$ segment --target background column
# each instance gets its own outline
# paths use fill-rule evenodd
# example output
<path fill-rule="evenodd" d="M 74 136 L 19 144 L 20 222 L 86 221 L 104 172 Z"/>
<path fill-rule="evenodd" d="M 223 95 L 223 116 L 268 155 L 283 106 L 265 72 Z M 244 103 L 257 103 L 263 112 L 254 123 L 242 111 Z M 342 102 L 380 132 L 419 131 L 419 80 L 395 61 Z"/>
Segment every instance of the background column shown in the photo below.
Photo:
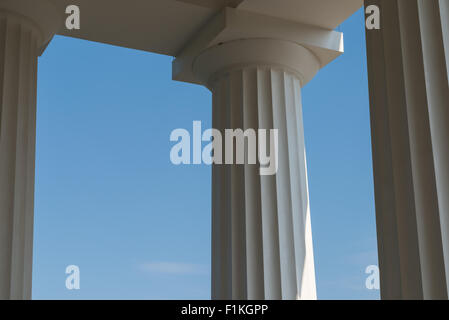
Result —
<path fill-rule="evenodd" d="M 49 26 L 48 21 L 41 26 L 36 24 L 41 19 L 53 19 L 55 14 L 45 1 L 11 1 L 5 0 L 0 3 L 0 299 L 31 299 L 32 256 L 33 246 L 34 177 L 35 163 L 37 61 L 38 56 L 44 46 L 49 40 L 51 36 L 47 31 Z"/>
<path fill-rule="evenodd" d="M 367 46 L 374 173 L 381 293 L 382 299 L 448 299 L 447 275 L 449 271 L 449 207 L 448 202 L 449 192 L 449 146 L 447 139 L 449 132 L 449 93 L 447 61 L 447 0 L 435 1 L 409 0 L 365 0 L 366 5 L 377 5 L 380 9 L 382 27 L 378 30 L 367 30 Z"/>

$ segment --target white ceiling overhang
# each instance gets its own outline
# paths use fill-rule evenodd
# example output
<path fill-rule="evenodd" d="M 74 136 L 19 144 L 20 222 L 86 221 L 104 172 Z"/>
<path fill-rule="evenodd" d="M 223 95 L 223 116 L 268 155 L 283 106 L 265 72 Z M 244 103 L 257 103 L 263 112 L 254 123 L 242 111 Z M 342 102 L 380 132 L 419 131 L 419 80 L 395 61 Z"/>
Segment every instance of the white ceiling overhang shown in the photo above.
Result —
<path fill-rule="evenodd" d="M 226 6 L 249 12 L 261 14 L 330 30 L 334 29 L 362 6 L 362 0 L 50 0 L 60 12 L 65 13 L 65 8 L 69 5 L 79 5 L 81 14 L 81 30 L 67 30 L 63 24 L 57 34 L 83 39 L 114 45 L 172 56 L 176 56 L 200 30 Z"/>

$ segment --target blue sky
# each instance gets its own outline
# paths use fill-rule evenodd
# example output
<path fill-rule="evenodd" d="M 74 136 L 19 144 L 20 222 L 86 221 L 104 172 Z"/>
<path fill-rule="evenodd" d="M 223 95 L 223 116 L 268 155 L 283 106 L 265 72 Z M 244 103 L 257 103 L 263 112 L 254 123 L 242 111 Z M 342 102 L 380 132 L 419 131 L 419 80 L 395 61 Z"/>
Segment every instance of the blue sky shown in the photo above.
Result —
<path fill-rule="evenodd" d="M 204 128 L 211 128 L 211 93 L 204 87 L 171 81 L 171 57 L 56 36 L 39 62 L 33 291 L 33 299 L 210 299 L 210 239 L 211 167 L 204 165 L 176 166 L 170 162 L 170 150 L 174 143 L 169 140 L 170 132 L 178 127 L 191 130 L 193 121 L 200 120 Z M 365 267 L 377 263 L 375 223 L 363 11 L 359 11 L 339 28 L 345 35 L 345 54 L 321 71 L 303 90 L 303 103 L 318 299 L 378 299 L 379 292 L 365 289 Z M 72 264 L 80 266 L 81 290 L 67 290 L 65 286 L 65 268 Z"/>

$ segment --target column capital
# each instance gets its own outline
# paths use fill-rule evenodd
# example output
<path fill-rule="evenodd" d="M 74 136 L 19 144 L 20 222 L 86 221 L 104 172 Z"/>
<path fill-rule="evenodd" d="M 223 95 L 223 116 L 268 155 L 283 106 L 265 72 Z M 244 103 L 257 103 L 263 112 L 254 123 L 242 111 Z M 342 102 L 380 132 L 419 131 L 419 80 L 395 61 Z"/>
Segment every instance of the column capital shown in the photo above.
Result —
<path fill-rule="evenodd" d="M 196 57 L 193 62 L 192 67 L 193 73 L 198 81 L 204 85 L 210 87 L 211 82 L 225 73 L 234 70 L 254 66 L 261 67 L 266 66 L 270 68 L 279 68 L 285 71 L 295 74 L 299 79 L 302 86 L 314 77 L 320 68 L 320 60 L 313 52 L 301 45 L 289 41 L 270 39 L 247 39 L 243 40 L 236 40 L 217 45 L 207 49 Z"/>
<path fill-rule="evenodd" d="M 225 8 L 193 37 L 184 46 L 175 56 L 176 58 L 173 62 L 173 79 L 192 83 L 205 84 L 204 76 L 211 73 L 205 69 L 214 69 L 214 64 L 221 67 L 235 63 L 277 63 L 292 70 L 301 75 L 301 85 L 306 84 L 315 74 L 319 70 L 343 53 L 343 33 L 310 25 L 237 9 Z M 210 62 L 210 67 L 199 67 L 199 61 L 206 63 Z M 292 56 L 296 54 L 296 59 Z M 216 60 L 207 60 L 216 58 Z"/>
<path fill-rule="evenodd" d="M 24 23 L 32 26 L 32 28 L 36 30 L 38 34 L 38 44 L 39 54 L 42 54 L 48 44 L 63 22 L 62 17 L 62 13 L 58 13 L 54 5 L 47 0 L 2 0 L 0 3 L 0 17 L 5 16 L 12 19 L 17 19 Z"/>

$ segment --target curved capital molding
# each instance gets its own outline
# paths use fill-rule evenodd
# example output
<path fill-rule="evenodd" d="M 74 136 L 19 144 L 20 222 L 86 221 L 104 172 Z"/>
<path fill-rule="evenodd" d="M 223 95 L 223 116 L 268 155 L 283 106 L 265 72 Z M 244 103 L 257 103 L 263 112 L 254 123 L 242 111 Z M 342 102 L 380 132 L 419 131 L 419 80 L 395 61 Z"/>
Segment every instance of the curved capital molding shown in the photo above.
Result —
<path fill-rule="evenodd" d="M 263 66 L 278 67 L 284 70 L 295 74 L 300 80 L 302 86 L 311 80 L 320 69 L 320 62 L 316 55 L 303 46 L 293 42 L 273 39 L 245 39 L 243 40 L 236 40 L 219 44 L 205 50 L 197 56 L 193 62 L 192 69 L 196 77 L 203 85 L 210 86 L 210 82 L 224 73 L 236 69 L 251 66 Z"/>
<path fill-rule="evenodd" d="M 63 13 L 59 13 L 55 7 L 47 0 L 2 0 L 0 3 L 0 15 L 10 16 L 14 18 L 22 19 L 27 23 L 32 23 L 39 32 L 39 41 L 38 46 L 41 54 L 46 46 L 48 44 L 63 22 Z"/>

